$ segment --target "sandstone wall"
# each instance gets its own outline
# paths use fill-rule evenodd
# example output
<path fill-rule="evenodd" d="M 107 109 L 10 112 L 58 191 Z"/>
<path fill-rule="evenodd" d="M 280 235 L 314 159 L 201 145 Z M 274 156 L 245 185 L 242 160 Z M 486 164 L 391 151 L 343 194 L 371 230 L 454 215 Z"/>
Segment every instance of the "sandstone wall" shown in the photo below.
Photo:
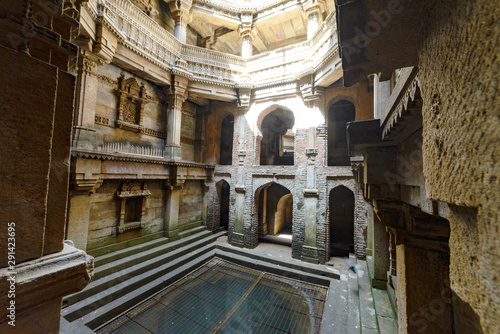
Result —
<path fill-rule="evenodd" d="M 195 161 L 195 143 L 196 139 L 197 107 L 196 105 L 186 100 L 183 105 L 182 115 L 181 120 L 181 147 L 182 159 L 188 161 Z"/>
<path fill-rule="evenodd" d="M 165 96 L 160 87 L 149 82 L 113 64 L 98 67 L 98 76 L 97 103 L 95 111 L 96 117 L 101 117 L 107 120 L 108 125 L 103 125 L 102 122 L 96 122 L 98 147 L 106 143 L 120 143 L 159 149 L 163 149 L 165 141 L 161 135 L 154 135 L 126 130 L 115 127 L 115 122 L 118 117 L 118 96 L 116 92 L 118 88 L 118 79 L 123 72 L 126 79 L 131 78 L 135 78 L 139 84 L 144 84 L 147 93 L 151 98 L 151 102 L 147 103 L 144 108 L 143 126 L 157 133 L 166 133 L 166 127 L 167 104 Z"/>
<path fill-rule="evenodd" d="M 202 221 L 202 205 L 203 199 L 201 183 L 198 181 L 191 180 L 187 180 L 184 185 L 183 189 L 181 191 L 179 207 L 179 230 L 182 231 L 191 227 L 200 225 Z"/>
<path fill-rule="evenodd" d="M 121 188 L 122 181 L 118 180 L 105 180 L 100 188 L 91 197 L 91 201 L 87 247 L 88 250 L 135 238 L 162 231 L 163 229 L 165 210 L 165 191 L 162 187 L 160 182 L 156 181 L 147 181 L 146 184 L 151 195 L 145 202 L 145 212 L 142 220 L 146 223 L 144 228 L 131 230 L 122 233 L 118 233 L 117 228 L 119 221 L 121 199 L 117 198 L 116 193 Z"/>
<path fill-rule="evenodd" d="M 500 305 L 500 284 L 498 276 L 500 269 L 499 208 L 500 199 L 499 174 L 500 147 L 498 143 L 498 132 L 500 127 L 499 78 L 499 68 L 498 55 L 500 51 L 498 18 L 500 14 L 500 8 L 496 1 L 459 1 L 453 6 L 440 2 L 432 10 L 428 23 L 424 25 L 424 32 L 428 36 L 419 55 L 420 76 L 422 84 L 424 130 L 423 157 L 427 191 L 430 198 L 477 209 L 477 223 L 475 209 L 470 210 L 453 207 L 450 219 L 451 234 L 450 239 L 450 278 L 453 291 L 479 315 L 484 332 L 493 332 L 500 328 L 499 311 L 495 305 Z M 458 307 L 455 317 L 459 322 L 465 319 L 474 320 L 469 313 Z"/>

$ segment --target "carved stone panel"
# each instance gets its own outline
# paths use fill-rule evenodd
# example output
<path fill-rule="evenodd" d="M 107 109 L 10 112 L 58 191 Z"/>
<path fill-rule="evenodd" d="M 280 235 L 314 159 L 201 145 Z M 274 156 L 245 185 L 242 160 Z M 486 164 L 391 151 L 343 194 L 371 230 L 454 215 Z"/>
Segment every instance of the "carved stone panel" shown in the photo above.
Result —
<path fill-rule="evenodd" d="M 136 79 L 132 77 L 127 79 L 126 80 L 123 72 L 118 80 L 118 86 L 117 93 L 119 98 L 118 111 L 118 115 L 116 123 L 117 127 L 136 132 L 144 132 L 143 120 L 144 108 L 147 103 L 151 102 L 151 97 L 147 95 L 146 89 L 143 83 L 140 86 Z"/>

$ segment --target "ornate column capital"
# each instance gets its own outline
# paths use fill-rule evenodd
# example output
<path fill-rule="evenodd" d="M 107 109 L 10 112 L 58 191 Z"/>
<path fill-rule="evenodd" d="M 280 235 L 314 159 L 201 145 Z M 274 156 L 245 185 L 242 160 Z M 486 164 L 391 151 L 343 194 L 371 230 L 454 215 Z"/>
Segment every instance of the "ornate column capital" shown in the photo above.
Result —
<path fill-rule="evenodd" d="M 183 189 L 185 183 L 185 179 L 171 179 L 166 181 L 165 180 L 164 185 L 165 187 L 170 190 L 179 190 Z"/>
<path fill-rule="evenodd" d="M 102 185 L 103 181 L 103 179 L 99 178 L 97 179 L 77 179 L 73 181 L 72 187 L 72 191 L 73 193 L 82 194 L 94 194 L 97 189 Z"/>
<path fill-rule="evenodd" d="M 305 13 L 307 16 L 314 15 L 318 15 L 320 18 L 320 14 L 324 12 L 326 8 L 326 5 L 325 0 L 301 0 L 302 4 L 302 8 Z"/>

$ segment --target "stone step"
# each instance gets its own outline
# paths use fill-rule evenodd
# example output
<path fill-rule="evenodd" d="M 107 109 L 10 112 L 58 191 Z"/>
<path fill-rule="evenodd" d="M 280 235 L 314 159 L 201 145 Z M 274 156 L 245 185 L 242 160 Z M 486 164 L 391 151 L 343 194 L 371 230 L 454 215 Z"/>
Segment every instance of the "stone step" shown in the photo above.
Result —
<path fill-rule="evenodd" d="M 212 244 L 195 251 L 194 259 L 180 266 L 173 264 L 167 264 L 162 267 L 162 271 L 166 271 L 163 275 L 147 283 L 142 282 L 137 288 L 120 297 L 109 302 L 97 308 L 92 312 L 77 317 L 74 322 L 70 323 L 72 329 L 74 333 L 78 333 L 78 328 L 83 328 L 86 326 L 91 329 L 94 329 L 117 316 L 173 283 L 194 270 L 207 261 L 214 257 L 215 253 L 215 246 Z M 62 315 L 66 317 L 64 309 Z"/>
<path fill-rule="evenodd" d="M 151 248 L 147 247 L 138 249 L 134 252 L 127 255 L 121 255 L 114 260 L 105 264 L 102 264 L 94 269 L 94 275 L 93 280 L 96 281 L 105 276 L 134 265 L 148 260 L 157 256 L 189 245 L 199 240 L 213 235 L 211 231 L 205 230 L 197 233 L 174 241 Z"/>
<path fill-rule="evenodd" d="M 164 232 L 162 231 L 135 238 L 118 243 L 104 246 L 97 248 L 92 249 L 87 251 L 87 253 L 95 258 L 98 257 L 121 250 L 142 244 L 158 239 L 164 239 Z"/>
<path fill-rule="evenodd" d="M 116 263 L 114 267 L 105 267 L 106 274 L 99 279 L 93 281 L 83 290 L 75 294 L 65 297 L 63 301 L 63 306 L 75 310 L 79 309 L 86 310 L 97 300 L 102 299 L 94 296 L 100 295 L 108 290 L 119 290 L 115 288 L 121 284 L 132 284 L 130 280 L 136 277 L 145 277 L 144 279 L 148 280 L 152 279 L 150 275 L 154 276 L 157 275 L 155 270 L 164 264 L 169 263 L 175 263 L 179 266 L 188 260 L 182 256 L 188 256 L 194 251 L 211 244 L 219 237 L 227 232 L 221 232 L 214 234 L 208 231 L 208 235 L 203 232 L 185 239 L 190 241 L 187 245 L 181 246 L 169 244 L 139 253 Z M 125 289 L 131 289 L 127 285 Z"/>
<path fill-rule="evenodd" d="M 315 268 L 304 262 L 293 263 L 280 261 L 279 259 L 275 259 L 257 254 L 250 249 L 245 249 L 237 248 L 227 245 L 222 244 L 218 244 L 217 248 L 226 252 L 241 255 L 252 259 L 264 261 L 269 263 L 312 274 L 319 276 L 322 276 L 335 279 L 339 279 L 340 277 L 338 271 L 330 267 L 324 266 L 324 270 Z"/>
<path fill-rule="evenodd" d="M 174 243 L 167 238 L 163 237 L 142 243 L 123 249 L 118 250 L 114 252 L 95 257 L 94 262 L 94 267 L 97 268 L 108 263 L 124 258 L 137 253 L 169 243 Z M 206 230 L 205 226 L 200 226 L 195 228 L 179 233 L 181 240 L 190 236 L 201 232 L 210 233 L 210 231 Z"/>
<path fill-rule="evenodd" d="M 261 271 L 263 271 L 277 275 L 284 276 L 288 278 L 306 281 L 310 283 L 329 287 L 331 280 L 337 278 L 331 278 L 310 273 L 305 273 L 301 270 L 298 270 L 291 266 L 286 262 L 279 262 L 279 264 L 273 263 L 269 263 L 268 258 L 257 259 L 243 255 L 217 247 L 216 256 L 227 261 Z"/>

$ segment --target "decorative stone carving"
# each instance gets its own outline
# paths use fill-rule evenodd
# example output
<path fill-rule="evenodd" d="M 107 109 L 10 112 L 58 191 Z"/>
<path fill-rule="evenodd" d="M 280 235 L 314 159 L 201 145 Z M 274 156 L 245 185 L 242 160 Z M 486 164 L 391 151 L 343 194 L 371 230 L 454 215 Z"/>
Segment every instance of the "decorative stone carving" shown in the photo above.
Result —
<path fill-rule="evenodd" d="M 118 80 L 119 87 L 117 91 L 119 99 L 118 112 L 118 116 L 116 122 L 117 127 L 137 132 L 143 132 L 143 114 L 145 105 L 150 102 L 150 98 L 147 96 L 146 89 L 142 83 L 140 86 L 134 77 L 126 79 L 123 73 L 122 73 Z"/>
<path fill-rule="evenodd" d="M 147 204 L 147 200 L 151 193 L 147 188 L 145 183 L 141 186 L 134 181 L 131 181 L 122 183 L 121 190 L 117 192 L 117 196 L 121 202 L 120 209 L 120 220 L 118 228 L 118 233 L 122 233 L 128 230 L 140 228 L 144 227 L 146 223 L 144 219 L 145 215 L 145 211 Z"/>

